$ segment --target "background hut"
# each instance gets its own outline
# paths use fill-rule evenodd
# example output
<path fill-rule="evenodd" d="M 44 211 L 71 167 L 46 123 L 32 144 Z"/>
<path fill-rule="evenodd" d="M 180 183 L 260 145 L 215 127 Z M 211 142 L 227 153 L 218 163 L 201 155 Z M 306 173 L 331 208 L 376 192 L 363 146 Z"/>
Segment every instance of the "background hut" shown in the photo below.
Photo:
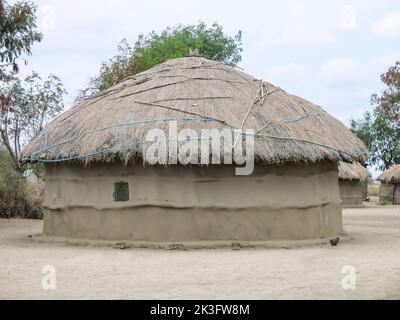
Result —
<path fill-rule="evenodd" d="M 367 200 L 368 196 L 368 180 L 371 176 L 370 172 L 363 166 L 359 163 L 348 163 L 340 162 L 339 167 L 339 186 L 341 198 L 344 206 L 360 205 Z"/>
<path fill-rule="evenodd" d="M 30 162 L 40 161 L 46 164 L 45 235 L 99 239 L 153 241 L 237 240 L 250 241 L 289 239 L 307 239 L 336 236 L 343 231 L 341 203 L 338 187 L 338 161 L 365 161 L 368 153 L 363 143 L 342 124 L 319 107 L 266 82 L 254 78 L 230 66 L 198 57 L 189 57 L 169 61 L 126 80 L 70 109 L 52 122 L 23 151 L 23 161 Z M 234 128 L 254 129 L 256 165 L 252 176 L 236 176 L 232 165 L 191 166 L 150 166 L 143 163 L 143 144 L 150 129 L 161 129 L 168 133 L 170 121 L 177 121 L 178 130 L 189 128 L 198 132 L 203 129 L 230 130 Z"/>
<path fill-rule="evenodd" d="M 400 165 L 397 165 L 381 174 L 377 180 L 381 182 L 380 191 L 380 202 L 383 204 L 394 205 L 400 205 Z"/>

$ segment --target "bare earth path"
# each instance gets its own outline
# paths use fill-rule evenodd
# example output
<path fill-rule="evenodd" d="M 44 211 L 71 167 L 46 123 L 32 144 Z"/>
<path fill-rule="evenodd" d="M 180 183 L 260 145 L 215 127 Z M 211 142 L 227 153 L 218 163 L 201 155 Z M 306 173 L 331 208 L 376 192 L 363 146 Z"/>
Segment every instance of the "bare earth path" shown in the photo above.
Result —
<path fill-rule="evenodd" d="M 386 299 L 400 299 L 400 207 L 386 207 L 382 208 L 345 209 L 345 229 L 355 239 L 334 249 L 327 245 L 293 249 L 260 249 L 235 251 L 227 250 L 164 251 L 150 250 L 120 250 L 109 248 L 76 247 L 34 242 L 26 236 L 41 233 L 42 223 L 38 221 L 0 220 L 0 299 L 205 299 Z M 42 290 L 42 268 L 45 264 L 55 266 L 57 273 L 57 289 L 52 291 Z M 353 265 L 357 271 L 357 289 L 348 291 L 342 288 L 342 268 L 347 265 Z"/>

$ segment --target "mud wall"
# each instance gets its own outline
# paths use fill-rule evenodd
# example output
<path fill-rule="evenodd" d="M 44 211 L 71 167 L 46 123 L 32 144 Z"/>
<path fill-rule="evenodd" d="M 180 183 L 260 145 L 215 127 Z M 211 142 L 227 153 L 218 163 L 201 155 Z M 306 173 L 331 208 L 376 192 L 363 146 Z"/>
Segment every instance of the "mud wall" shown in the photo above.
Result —
<path fill-rule="evenodd" d="M 100 165 L 86 168 L 68 165 L 51 165 L 46 168 L 45 222 L 44 235 L 91 239 L 149 241 L 155 242 L 164 241 L 240 240 L 249 241 L 310 239 L 335 236 L 343 231 L 341 205 L 338 183 L 337 163 L 320 163 L 315 165 L 256 166 L 255 172 L 251 177 L 235 176 L 233 167 L 226 166 L 204 167 L 153 167 L 110 165 Z M 129 202 L 114 202 L 114 184 L 120 182 L 129 182 Z"/>
<path fill-rule="evenodd" d="M 340 179 L 339 182 L 340 194 L 342 201 L 343 206 L 363 205 L 362 204 L 365 199 L 366 199 L 361 182 L 358 180 L 344 180 Z"/>
<path fill-rule="evenodd" d="M 394 184 L 390 184 L 382 183 L 380 187 L 380 191 L 379 196 L 381 204 L 386 205 L 393 205 L 394 203 L 394 189 L 395 185 Z"/>
<path fill-rule="evenodd" d="M 362 199 L 364 201 L 368 200 L 368 180 L 363 180 L 365 181 L 361 181 L 361 185 Z"/>

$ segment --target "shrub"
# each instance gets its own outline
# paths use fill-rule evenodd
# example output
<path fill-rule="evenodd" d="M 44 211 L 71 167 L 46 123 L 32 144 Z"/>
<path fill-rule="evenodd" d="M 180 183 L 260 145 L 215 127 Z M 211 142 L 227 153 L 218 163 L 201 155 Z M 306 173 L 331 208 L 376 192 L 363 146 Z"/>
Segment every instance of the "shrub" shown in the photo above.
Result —
<path fill-rule="evenodd" d="M 35 185 L 24 184 L 20 174 L 14 170 L 11 159 L 6 151 L 0 149 L 0 218 L 8 218 L 41 219 L 43 216 L 42 212 L 43 194 L 43 184 Z"/>

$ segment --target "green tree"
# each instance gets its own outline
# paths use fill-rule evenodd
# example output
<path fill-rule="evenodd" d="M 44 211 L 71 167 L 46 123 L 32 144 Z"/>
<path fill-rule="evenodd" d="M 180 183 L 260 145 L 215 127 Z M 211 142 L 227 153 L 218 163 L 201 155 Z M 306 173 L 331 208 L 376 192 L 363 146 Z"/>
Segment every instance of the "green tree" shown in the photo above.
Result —
<path fill-rule="evenodd" d="M 394 66 L 390 67 L 388 71 L 381 76 L 381 80 L 387 87 L 382 93 L 381 95 L 374 94 L 372 97 L 372 102 L 377 105 L 381 112 L 385 114 L 391 121 L 396 122 L 400 122 L 400 61 L 397 61 Z"/>
<path fill-rule="evenodd" d="M 17 74 L 19 69 L 18 60 L 22 55 L 31 55 L 31 46 L 36 42 L 40 42 L 42 39 L 42 34 L 36 30 L 36 6 L 30 2 L 18 2 L 12 5 L 11 5 L 6 1 L 0 0 L 0 81 L 6 80 L 13 72 Z"/>
<path fill-rule="evenodd" d="M 37 31 L 36 20 L 36 6 L 30 1 L 13 1 L 12 5 L 8 1 L 0 0 L 0 217 L 14 217 L 18 216 L 27 218 L 40 217 L 41 213 L 42 192 L 38 189 L 33 193 L 26 189 L 22 182 L 22 168 L 19 162 L 21 148 L 26 141 L 39 132 L 48 121 L 62 110 L 63 106 L 62 99 L 65 92 L 60 80 L 52 75 L 43 81 L 36 72 L 22 80 L 16 76 L 19 71 L 19 60 L 27 64 L 26 56 L 31 55 L 31 48 L 34 43 L 42 41 L 42 34 Z M 37 165 L 32 168 L 41 171 L 41 166 Z"/>
<path fill-rule="evenodd" d="M 400 62 L 396 62 L 395 66 L 391 67 L 386 73 L 381 76 L 382 81 L 388 87 L 380 94 L 373 94 L 371 102 L 374 107 L 373 112 L 365 112 L 363 119 L 351 120 L 351 129 L 367 146 L 371 153 L 370 164 L 378 166 L 382 171 L 388 169 L 394 165 L 400 164 L 400 72 Z"/>
<path fill-rule="evenodd" d="M 36 72 L 21 81 L 16 75 L 19 70 L 18 60 L 31 53 L 31 46 L 36 42 L 40 42 L 43 36 L 37 29 L 36 6 L 30 1 L 18 1 L 12 4 L 4 0 L 0 0 L 0 143 L 9 152 L 14 168 L 18 171 L 22 170 L 19 161 L 20 149 L 26 141 L 38 133 L 48 121 L 63 109 L 63 96 L 65 91 L 59 78 L 52 75 L 43 81 Z M 23 59 L 26 65 L 27 60 Z"/>
<path fill-rule="evenodd" d="M 152 32 L 147 35 L 140 35 L 135 43 L 132 47 L 125 39 L 118 45 L 118 54 L 102 65 L 99 75 L 91 80 L 88 88 L 82 91 L 79 98 L 83 98 L 90 95 L 106 89 L 118 83 L 127 77 L 132 76 L 148 69 L 156 65 L 171 59 L 193 55 L 198 55 L 209 59 L 223 62 L 227 64 L 235 66 L 241 61 L 242 43 L 242 35 L 241 30 L 233 37 L 226 35 L 221 26 L 216 23 L 209 27 L 203 22 L 196 25 L 180 26 L 172 28 L 169 27 L 160 33 Z"/>
<path fill-rule="evenodd" d="M 0 89 L 3 94 L 0 98 L 0 136 L 0 140 L 10 154 L 16 171 L 21 169 L 19 158 L 23 144 L 41 131 L 46 123 L 58 114 L 63 110 L 63 97 L 66 92 L 59 78 L 51 74 L 47 79 L 43 80 L 37 73 L 34 72 L 22 81 L 18 78 L 14 77 L 8 81 L 1 84 Z"/>

